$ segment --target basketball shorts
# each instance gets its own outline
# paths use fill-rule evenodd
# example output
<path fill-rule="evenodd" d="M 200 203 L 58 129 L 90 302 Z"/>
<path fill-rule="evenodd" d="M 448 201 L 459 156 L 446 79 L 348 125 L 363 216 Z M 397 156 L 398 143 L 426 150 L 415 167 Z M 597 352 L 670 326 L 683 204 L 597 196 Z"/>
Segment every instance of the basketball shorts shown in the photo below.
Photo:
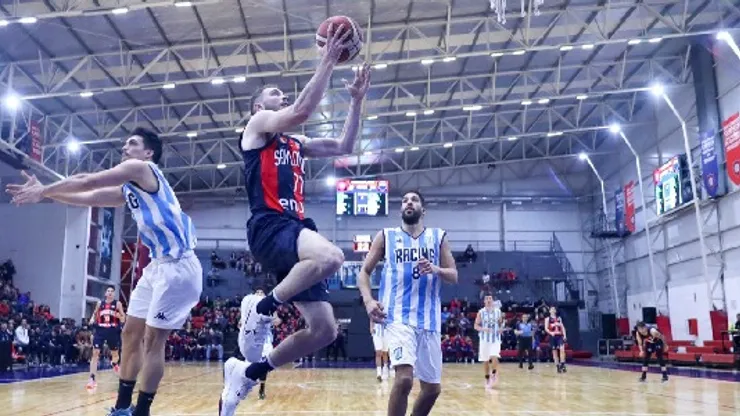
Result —
<path fill-rule="evenodd" d="M 664 352 L 665 348 L 665 343 L 661 340 L 655 340 L 657 341 L 649 342 L 645 342 L 644 345 L 644 349 L 646 353 L 653 354 L 661 354 Z"/>
<path fill-rule="evenodd" d="M 376 331 L 372 338 L 375 351 L 389 352 L 389 349 L 387 339 L 387 335 L 384 330 L 383 332 Z"/>
<path fill-rule="evenodd" d="M 553 349 L 559 348 L 563 346 L 564 344 L 564 340 L 562 335 L 556 335 L 550 337 L 550 347 Z"/>
<path fill-rule="evenodd" d="M 96 327 L 93 339 L 93 349 L 102 349 L 104 344 L 107 344 L 109 349 L 113 350 L 117 350 L 120 348 L 121 338 L 121 329 L 116 327 Z"/>
<path fill-rule="evenodd" d="M 297 243 L 300 232 L 305 228 L 314 231 L 318 231 L 314 221 L 308 218 L 301 221 L 290 216 L 270 211 L 253 213 L 247 223 L 247 239 L 250 250 L 256 261 L 262 264 L 264 270 L 274 273 L 279 283 L 285 278 L 294 265 L 299 262 Z M 329 295 L 327 282 L 325 280 L 316 284 L 288 301 L 311 302 L 328 301 Z"/>
<path fill-rule="evenodd" d="M 493 357 L 500 358 L 501 342 L 481 342 L 479 346 L 479 356 L 478 358 L 480 362 L 487 361 Z"/>
<path fill-rule="evenodd" d="M 385 332 L 389 351 L 389 356 L 392 367 L 403 365 L 411 365 L 414 369 L 414 376 L 424 382 L 434 384 L 441 384 L 442 362 L 441 336 L 439 332 L 419 329 L 403 324 L 393 322 L 386 324 Z"/>
<path fill-rule="evenodd" d="M 152 259 L 151 263 L 143 270 L 142 276 L 130 296 L 127 315 L 146 320 L 147 325 L 154 328 L 174 330 L 181 329 L 190 314 L 191 310 L 199 301 L 202 290 L 203 274 L 200 262 L 192 251 L 181 258 L 177 259 L 170 258 Z"/>

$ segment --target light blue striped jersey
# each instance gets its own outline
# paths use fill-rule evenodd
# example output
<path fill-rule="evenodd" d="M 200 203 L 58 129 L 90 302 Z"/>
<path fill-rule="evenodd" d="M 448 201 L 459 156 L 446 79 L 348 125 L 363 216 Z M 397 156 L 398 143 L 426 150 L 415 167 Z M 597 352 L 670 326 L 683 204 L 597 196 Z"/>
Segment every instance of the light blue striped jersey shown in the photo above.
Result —
<path fill-rule="evenodd" d="M 160 258 L 164 257 L 179 258 L 196 247 L 196 240 L 195 231 L 191 219 L 182 210 L 173 190 L 155 163 L 147 162 L 158 180 L 158 190 L 153 193 L 148 192 L 133 183 L 127 183 L 122 186 L 124 197 L 135 221 L 143 244 L 149 249 L 151 258 Z"/>
<path fill-rule="evenodd" d="M 483 328 L 487 328 L 491 330 L 491 332 L 480 331 L 479 336 L 480 342 L 493 343 L 502 341 L 499 333 L 502 314 L 501 310 L 497 308 L 492 308 L 490 309 L 484 308 L 479 311 L 480 317 L 480 326 Z"/>
<path fill-rule="evenodd" d="M 438 228 L 425 228 L 418 238 L 414 238 L 399 227 L 384 229 L 385 247 L 385 258 L 379 290 L 380 301 L 385 307 L 387 314 L 387 323 L 393 322 L 400 323 L 420 329 L 441 332 L 441 281 L 439 276 L 431 274 L 420 275 L 417 264 L 420 257 L 424 257 L 438 267 L 440 263 L 440 247 L 446 232 Z"/>
<path fill-rule="evenodd" d="M 374 329 L 375 331 L 373 335 L 373 336 L 378 337 L 384 337 L 385 325 L 381 323 L 375 323 L 374 325 Z"/>

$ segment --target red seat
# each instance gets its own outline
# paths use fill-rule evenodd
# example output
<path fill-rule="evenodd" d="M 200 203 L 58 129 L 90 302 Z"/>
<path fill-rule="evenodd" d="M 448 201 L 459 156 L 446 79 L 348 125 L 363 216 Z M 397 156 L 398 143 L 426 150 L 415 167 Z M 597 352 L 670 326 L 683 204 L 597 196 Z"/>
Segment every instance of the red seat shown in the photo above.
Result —
<path fill-rule="evenodd" d="M 633 351 L 625 350 L 619 350 L 615 351 L 615 356 L 618 361 L 633 361 L 634 359 Z"/>
<path fill-rule="evenodd" d="M 671 347 L 679 347 L 681 346 L 685 347 L 694 346 L 694 341 L 680 340 L 673 340 L 668 343 Z"/>
<path fill-rule="evenodd" d="M 573 351 L 573 358 L 578 359 L 588 359 L 592 358 L 593 354 L 591 352 L 587 351 Z"/>
<path fill-rule="evenodd" d="M 701 361 L 704 365 L 709 366 L 733 366 L 735 363 L 735 359 L 734 355 L 730 354 L 703 354 L 701 357 Z"/>
<path fill-rule="evenodd" d="M 712 354 L 716 353 L 715 348 L 711 347 L 704 347 L 688 346 L 690 347 L 686 347 L 686 352 L 689 353 L 700 354 L 698 355 L 707 354 Z"/>
<path fill-rule="evenodd" d="M 518 352 L 515 350 L 504 350 L 502 351 L 501 352 L 501 358 L 515 358 L 518 356 Z"/>
<path fill-rule="evenodd" d="M 668 360 L 674 363 L 689 364 L 697 364 L 697 355 L 693 353 L 679 353 L 671 352 Z"/>

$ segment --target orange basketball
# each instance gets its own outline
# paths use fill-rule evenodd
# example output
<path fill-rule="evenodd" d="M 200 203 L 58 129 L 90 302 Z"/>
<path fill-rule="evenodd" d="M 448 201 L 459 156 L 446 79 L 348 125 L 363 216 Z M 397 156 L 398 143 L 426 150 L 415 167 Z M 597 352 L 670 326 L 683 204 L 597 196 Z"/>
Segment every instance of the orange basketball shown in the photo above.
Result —
<path fill-rule="evenodd" d="M 333 16 L 324 21 L 319 27 L 316 34 L 316 44 L 320 47 L 324 47 L 327 38 L 329 25 L 333 24 L 335 32 L 333 36 L 339 36 L 343 34 L 345 30 L 351 30 L 352 33 L 346 42 L 344 52 L 340 55 L 339 62 L 342 63 L 353 59 L 358 55 L 362 48 L 363 44 L 363 35 L 361 29 L 354 20 L 346 16 Z M 338 27 L 342 26 L 341 31 Z"/>

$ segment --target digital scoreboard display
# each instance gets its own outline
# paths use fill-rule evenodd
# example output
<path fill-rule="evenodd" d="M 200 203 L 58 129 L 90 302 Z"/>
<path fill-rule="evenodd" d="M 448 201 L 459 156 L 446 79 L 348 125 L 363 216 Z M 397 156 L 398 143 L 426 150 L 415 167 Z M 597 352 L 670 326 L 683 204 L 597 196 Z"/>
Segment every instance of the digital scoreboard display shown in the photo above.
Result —
<path fill-rule="evenodd" d="M 353 241 L 353 252 L 365 253 L 369 252 L 372 241 L 372 237 L 369 235 L 355 235 Z"/>
<path fill-rule="evenodd" d="M 662 166 L 654 171 L 653 176 L 655 186 L 656 212 L 659 216 L 675 209 L 692 200 L 692 196 L 690 188 L 690 183 L 686 184 L 688 168 L 685 155 L 681 154 L 672 158 Z"/>
<path fill-rule="evenodd" d="M 366 216 L 371 217 L 388 215 L 388 198 L 389 184 L 387 180 L 356 180 L 345 179 L 336 181 L 336 214 L 339 216 Z"/>

